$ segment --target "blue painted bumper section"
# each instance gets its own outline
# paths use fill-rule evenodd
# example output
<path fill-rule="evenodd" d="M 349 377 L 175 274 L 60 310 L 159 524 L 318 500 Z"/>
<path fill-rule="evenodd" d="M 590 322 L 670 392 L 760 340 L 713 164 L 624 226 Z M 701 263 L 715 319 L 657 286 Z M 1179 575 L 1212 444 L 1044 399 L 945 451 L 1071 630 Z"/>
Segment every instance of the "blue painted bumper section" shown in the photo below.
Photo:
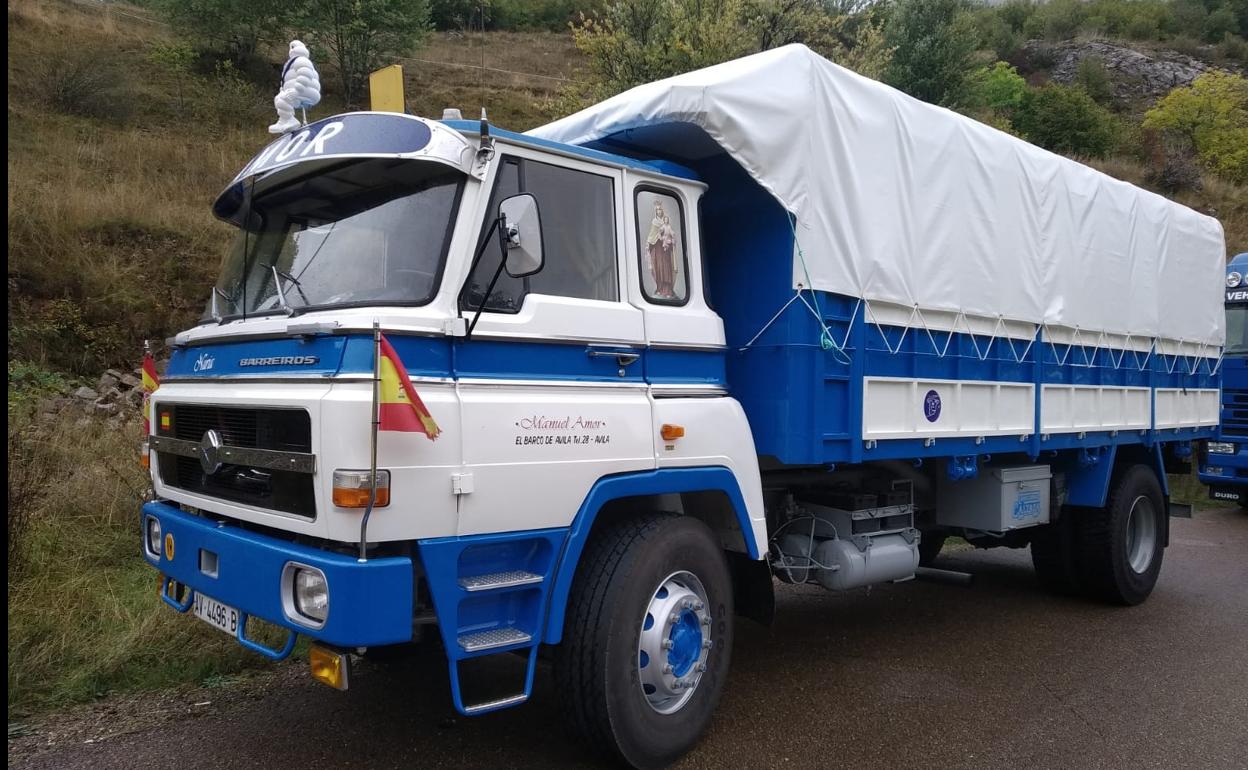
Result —
<path fill-rule="evenodd" d="M 408 557 L 384 557 L 361 563 L 354 557 L 292 543 L 231 526 L 224 526 L 186 513 L 168 503 L 154 502 L 144 505 L 143 516 L 154 516 L 160 521 L 162 534 L 173 536 L 174 558 L 170 561 L 162 551 L 158 559 L 142 549 L 148 562 L 166 576 L 245 613 L 331 644 L 347 647 L 384 645 L 409 641 L 412 636 L 413 590 L 413 564 Z M 287 617 L 283 601 L 282 569 L 291 561 L 319 569 L 326 577 L 329 593 L 329 614 L 323 627 L 316 630 Z M 201 570 L 201 555 L 204 550 L 217 556 L 216 577 Z"/>

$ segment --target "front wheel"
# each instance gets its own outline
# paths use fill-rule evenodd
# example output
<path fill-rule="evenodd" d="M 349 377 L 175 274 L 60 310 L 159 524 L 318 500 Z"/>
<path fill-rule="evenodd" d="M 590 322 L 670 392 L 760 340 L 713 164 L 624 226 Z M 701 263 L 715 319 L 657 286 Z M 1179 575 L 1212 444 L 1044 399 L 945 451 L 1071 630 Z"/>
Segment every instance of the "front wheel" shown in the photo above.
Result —
<path fill-rule="evenodd" d="M 613 523 L 595 534 L 581 558 L 569 601 L 563 643 L 555 648 L 554 667 L 556 685 L 563 696 L 567 721 L 579 738 L 601 752 L 639 768 L 664 767 L 693 747 L 710 722 L 728 671 L 732 646 L 733 608 L 730 575 L 724 553 L 709 528 L 694 518 L 655 514 Z"/>
<path fill-rule="evenodd" d="M 1079 564 L 1082 587 L 1092 597 L 1119 604 L 1134 605 L 1142 603 L 1150 594 L 1159 576 L 1163 558 L 1166 521 L 1165 499 L 1159 482 L 1151 467 L 1136 465 L 1126 469 L 1117 478 L 1108 503 L 1104 508 L 1088 509 L 1079 529 Z"/>

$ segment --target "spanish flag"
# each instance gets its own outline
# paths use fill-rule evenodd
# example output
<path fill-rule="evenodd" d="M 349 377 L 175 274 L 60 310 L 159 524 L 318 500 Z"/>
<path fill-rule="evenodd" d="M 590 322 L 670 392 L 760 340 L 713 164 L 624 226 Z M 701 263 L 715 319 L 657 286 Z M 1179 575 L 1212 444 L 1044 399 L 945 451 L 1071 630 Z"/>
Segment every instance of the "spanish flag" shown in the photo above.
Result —
<path fill-rule="evenodd" d="M 378 361 L 379 401 L 378 430 L 417 432 L 423 433 L 432 441 L 442 432 L 414 388 L 398 356 L 384 335 L 379 335 Z"/>
<path fill-rule="evenodd" d="M 159 381 L 154 360 L 150 352 L 145 352 L 141 368 L 142 376 L 144 433 L 150 433 L 150 394 L 156 391 L 159 386 Z"/>

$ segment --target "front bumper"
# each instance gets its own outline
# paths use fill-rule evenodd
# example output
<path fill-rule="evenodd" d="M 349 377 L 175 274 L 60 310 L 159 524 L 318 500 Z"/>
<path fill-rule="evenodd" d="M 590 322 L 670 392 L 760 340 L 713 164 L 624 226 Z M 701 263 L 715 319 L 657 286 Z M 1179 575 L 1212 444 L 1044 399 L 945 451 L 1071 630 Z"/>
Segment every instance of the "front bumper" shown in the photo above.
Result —
<path fill-rule="evenodd" d="M 410 557 L 383 557 L 360 562 L 355 557 L 289 542 L 195 516 L 165 502 L 150 502 L 143 506 L 141 522 L 151 515 L 160 521 L 162 538 L 173 537 L 172 556 L 162 547 L 160 555 L 149 554 L 140 528 L 141 550 L 148 562 L 168 578 L 231 606 L 243 613 L 339 647 L 360 647 L 400 643 L 412 640 L 414 572 Z M 325 574 L 329 596 L 328 615 L 320 628 L 299 619 L 290 609 L 288 563 L 310 566 Z M 217 556 L 213 566 L 211 556 L 205 559 L 204 552 Z"/>

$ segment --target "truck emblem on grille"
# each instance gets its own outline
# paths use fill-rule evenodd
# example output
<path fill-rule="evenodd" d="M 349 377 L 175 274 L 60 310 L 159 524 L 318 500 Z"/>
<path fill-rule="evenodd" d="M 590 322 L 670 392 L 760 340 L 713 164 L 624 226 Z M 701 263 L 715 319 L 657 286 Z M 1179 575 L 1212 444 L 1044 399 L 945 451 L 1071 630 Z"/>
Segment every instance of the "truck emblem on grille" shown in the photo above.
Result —
<path fill-rule="evenodd" d="M 206 474 L 211 475 L 218 471 L 222 465 L 220 457 L 221 453 L 222 441 L 220 434 L 213 428 L 204 433 L 199 444 L 198 453 L 201 466 Z"/>

